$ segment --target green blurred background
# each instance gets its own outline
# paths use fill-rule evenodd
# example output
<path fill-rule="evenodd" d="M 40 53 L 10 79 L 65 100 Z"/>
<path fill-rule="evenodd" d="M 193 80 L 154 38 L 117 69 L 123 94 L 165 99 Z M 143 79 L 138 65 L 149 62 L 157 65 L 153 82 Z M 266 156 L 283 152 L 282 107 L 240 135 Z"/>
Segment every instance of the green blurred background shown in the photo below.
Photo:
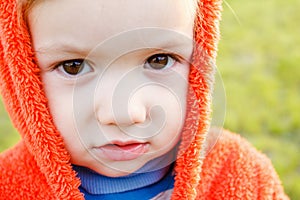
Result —
<path fill-rule="evenodd" d="M 253 0 L 249 1 L 233 0 L 227 0 L 224 5 L 223 19 L 221 23 L 222 38 L 220 43 L 217 64 L 225 85 L 227 105 L 226 115 L 224 127 L 237 132 L 247 138 L 260 150 L 270 157 L 281 179 L 290 198 L 296 200 L 300 199 L 300 76 L 300 0 Z"/>
<path fill-rule="evenodd" d="M 221 23 L 222 36 L 219 47 L 219 53 L 217 62 L 226 90 L 226 115 L 224 127 L 240 134 L 247 138 L 261 151 L 270 157 L 284 185 L 286 193 L 293 199 L 300 199 L 300 81 L 300 27 L 300 0 L 253 0 L 249 1 L 233 0 L 227 0 L 224 5 L 223 19 Z M 10 147 L 19 140 L 19 136 L 12 126 L 1 103 L 0 106 L 0 152 Z"/>

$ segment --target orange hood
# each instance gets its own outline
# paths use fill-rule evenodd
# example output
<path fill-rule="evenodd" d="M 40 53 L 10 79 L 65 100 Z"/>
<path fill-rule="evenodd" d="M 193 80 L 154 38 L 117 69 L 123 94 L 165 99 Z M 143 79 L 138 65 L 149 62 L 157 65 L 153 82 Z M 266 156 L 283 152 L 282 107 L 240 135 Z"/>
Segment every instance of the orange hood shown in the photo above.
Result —
<path fill-rule="evenodd" d="M 57 195 L 58 199 L 73 199 L 81 196 L 78 189 L 80 182 L 76 177 L 75 173 L 72 169 L 70 162 L 70 156 L 64 146 L 63 140 L 53 122 L 47 104 L 47 99 L 43 90 L 43 86 L 39 74 L 39 68 L 36 64 L 29 33 L 25 23 L 18 23 L 16 0 L 1 0 L 0 7 L 0 88 L 4 103 L 14 125 L 22 136 L 22 141 L 49 184 Z M 195 19 L 194 30 L 194 40 L 195 44 L 189 78 L 190 87 L 189 92 L 186 122 L 183 131 L 182 140 L 179 151 L 179 156 L 176 162 L 176 169 L 175 186 L 173 194 L 173 199 L 193 199 L 196 194 L 195 189 L 200 179 L 200 175 L 202 164 L 200 159 L 207 132 L 210 126 L 210 114 L 211 96 L 217 48 L 217 44 L 219 40 L 219 24 L 221 8 L 221 0 L 200 0 L 198 4 L 197 14 Z"/>

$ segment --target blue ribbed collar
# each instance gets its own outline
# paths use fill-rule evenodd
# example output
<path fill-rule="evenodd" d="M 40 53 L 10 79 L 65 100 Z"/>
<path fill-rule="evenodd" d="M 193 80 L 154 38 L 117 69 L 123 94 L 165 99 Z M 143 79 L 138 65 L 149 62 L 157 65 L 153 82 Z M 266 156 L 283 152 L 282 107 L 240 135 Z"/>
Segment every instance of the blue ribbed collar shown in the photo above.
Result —
<path fill-rule="evenodd" d="M 174 152 L 172 151 L 164 155 L 149 162 L 136 172 L 132 174 L 126 176 L 118 177 L 109 177 L 101 175 L 87 168 L 73 165 L 73 169 L 78 173 L 77 175 L 81 180 L 81 187 L 86 191 L 91 194 L 97 195 L 102 194 L 109 194 L 123 192 L 142 188 L 153 184 L 157 182 L 163 178 L 168 172 L 170 168 L 170 164 L 174 161 Z"/>

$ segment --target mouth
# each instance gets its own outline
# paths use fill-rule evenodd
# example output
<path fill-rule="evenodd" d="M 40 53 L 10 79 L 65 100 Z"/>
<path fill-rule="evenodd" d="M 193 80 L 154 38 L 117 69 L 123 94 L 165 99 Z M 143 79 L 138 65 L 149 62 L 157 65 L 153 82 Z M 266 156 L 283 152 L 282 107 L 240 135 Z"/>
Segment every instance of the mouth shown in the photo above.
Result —
<path fill-rule="evenodd" d="M 126 161 L 135 159 L 149 151 L 149 143 L 133 142 L 123 142 L 117 141 L 115 142 L 110 143 L 112 144 L 107 144 L 103 146 L 97 147 L 95 149 L 98 157 L 115 161 Z"/>

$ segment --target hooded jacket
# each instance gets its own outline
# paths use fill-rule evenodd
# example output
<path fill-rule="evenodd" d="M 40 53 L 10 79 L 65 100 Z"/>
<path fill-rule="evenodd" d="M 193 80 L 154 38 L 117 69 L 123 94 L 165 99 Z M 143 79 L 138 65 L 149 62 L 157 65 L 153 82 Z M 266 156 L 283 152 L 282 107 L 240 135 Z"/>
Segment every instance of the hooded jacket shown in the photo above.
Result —
<path fill-rule="evenodd" d="M 198 4 L 194 27 L 194 39 L 195 43 L 189 77 L 189 88 L 187 104 L 187 114 L 180 145 L 175 167 L 175 183 L 171 199 L 288 199 L 284 192 L 278 177 L 269 160 L 265 156 L 258 152 L 247 142 L 239 136 L 228 131 L 215 129 L 209 131 L 210 125 L 210 106 L 216 55 L 219 38 L 219 23 L 221 14 L 221 0 L 200 0 Z M 5 106 L 14 125 L 23 138 L 12 148 L 0 154 L 0 199 L 84 199 L 79 190 L 80 182 L 72 168 L 69 154 L 65 148 L 63 140 L 54 124 L 47 105 L 47 101 L 39 73 L 39 69 L 36 63 L 27 26 L 24 22 L 19 23 L 16 0 L 0 0 L 0 89 Z M 215 143 L 217 136 L 219 140 Z"/>

